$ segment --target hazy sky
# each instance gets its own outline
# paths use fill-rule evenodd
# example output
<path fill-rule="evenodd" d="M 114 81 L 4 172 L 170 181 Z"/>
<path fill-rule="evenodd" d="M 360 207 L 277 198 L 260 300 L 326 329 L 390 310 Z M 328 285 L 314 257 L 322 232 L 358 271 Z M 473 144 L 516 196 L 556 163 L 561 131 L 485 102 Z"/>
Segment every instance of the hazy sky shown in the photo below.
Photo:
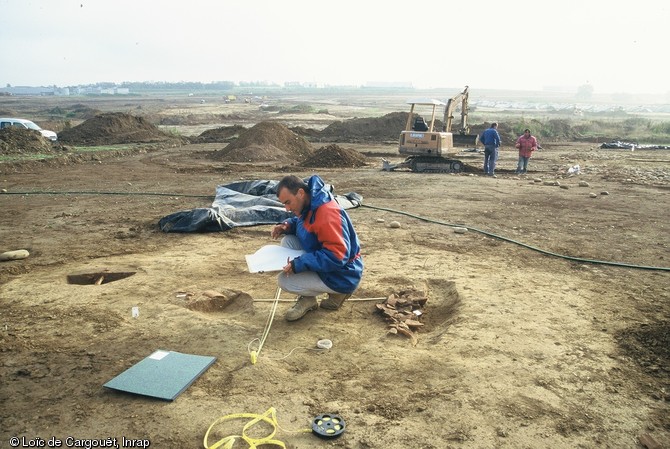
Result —
<path fill-rule="evenodd" d="M 553 2 L 538 0 L 426 0 L 422 1 L 376 0 L 185 0 L 0 0 L 0 85 L 67 85 L 131 81 L 297 81 L 339 85 L 400 81 L 409 82 L 416 87 L 457 87 L 468 85 L 472 88 L 539 90 L 546 86 L 576 87 L 591 83 L 595 93 L 670 93 L 668 48 L 670 11 L 667 0 L 606 1 L 600 0 L 562 0 Z"/>

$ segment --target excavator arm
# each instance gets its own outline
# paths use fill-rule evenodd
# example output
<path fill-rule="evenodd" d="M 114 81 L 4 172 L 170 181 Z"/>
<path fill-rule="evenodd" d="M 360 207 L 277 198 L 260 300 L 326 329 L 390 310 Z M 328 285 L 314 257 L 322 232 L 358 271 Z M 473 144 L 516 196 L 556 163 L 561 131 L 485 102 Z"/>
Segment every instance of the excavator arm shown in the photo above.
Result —
<path fill-rule="evenodd" d="M 443 126 L 443 132 L 451 132 L 452 124 L 454 118 L 453 114 L 459 102 L 461 103 L 461 120 L 460 127 L 457 134 L 469 134 L 469 127 L 467 122 L 468 108 L 468 99 L 469 95 L 468 91 L 469 87 L 465 85 L 465 88 L 462 92 L 448 100 L 444 115 Z"/>
<path fill-rule="evenodd" d="M 444 127 L 443 132 L 452 132 L 451 130 L 454 117 L 454 112 L 460 101 L 461 111 L 461 116 L 460 127 L 456 133 L 453 133 L 453 141 L 455 145 L 468 146 L 472 146 L 477 144 L 478 136 L 470 134 L 470 129 L 468 123 L 468 109 L 469 87 L 465 85 L 465 89 L 460 93 L 448 100 L 445 109 L 443 125 Z"/>

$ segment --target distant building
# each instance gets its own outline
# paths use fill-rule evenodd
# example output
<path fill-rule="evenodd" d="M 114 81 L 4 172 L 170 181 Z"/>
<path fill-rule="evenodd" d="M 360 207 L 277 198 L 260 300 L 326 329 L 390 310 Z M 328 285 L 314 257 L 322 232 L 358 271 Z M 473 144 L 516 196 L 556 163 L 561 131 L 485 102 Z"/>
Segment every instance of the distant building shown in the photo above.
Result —
<path fill-rule="evenodd" d="M 110 87 L 108 88 L 94 88 L 92 93 L 96 93 L 104 95 L 125 95 L 129 94 L 129 88 Z"/>
<path fill-rule="evenodd" d="M 55 95 L 56 87 L 49 87 L 17 86 L 9 86 L 4 88 L 0 88 L 0 92 L 3 92 L 10 95 L 23 96 L 21 95 L 30 96 L 50 96 Z"/>
<path fill-rule="evenodd" d="M 8 86 L 0 89 L 0 95 L 21 96 L 62 96 L 79 95 L 94 94 L 117 95 L 126 95 L 130 94 L 129 88 L 125 87 L 109 87 L 105 88 L 92 86 L 83 87 L 79 86 L 73 87 L 58 87 L 54 86 L 46 87 L 41 86 L 37 87 L 31 86 Z"/>

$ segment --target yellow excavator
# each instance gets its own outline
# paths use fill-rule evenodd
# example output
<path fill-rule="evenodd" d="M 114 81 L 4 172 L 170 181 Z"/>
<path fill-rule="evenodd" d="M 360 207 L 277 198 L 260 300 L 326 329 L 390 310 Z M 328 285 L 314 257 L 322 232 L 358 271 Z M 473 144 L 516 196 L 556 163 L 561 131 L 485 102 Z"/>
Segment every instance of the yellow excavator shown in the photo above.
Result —
<path fill-rule="evenodd" d="M 469 127 L 467 122 L 468 108 L 468 85 L 464 90 L 450 99 L 445 103 L 439 100 L 426 98 L 412 99 L 407 101 L 411 106 L 405 129 L 401 132 L 399 142 L 399 153 L 407 156 L 406 160 L 398 164 L 392 164 L 387 160 L 383 158 L 383 170 L 388 171 L 399 169 L 409 169 L 414 172 L 438 172 L 457 173 L 462 171 L 464 166 L 462 162 L 452 158 L 459 152 L 455 148 L 455 142 L 459 145 L 476 145 L 478 136 L 469 134 Z M 460 127 L 457 133 L 452 133 L 451 129 L 454 117 L 454 113 L 459 103 L 461 111 Z M 436 129 L 436 114 L 441 107 L 445 107 L 441 131 Z M 419 114 L 419 110 L 430 110 L 430 123 L 426 122 L 424 116 Z"/>

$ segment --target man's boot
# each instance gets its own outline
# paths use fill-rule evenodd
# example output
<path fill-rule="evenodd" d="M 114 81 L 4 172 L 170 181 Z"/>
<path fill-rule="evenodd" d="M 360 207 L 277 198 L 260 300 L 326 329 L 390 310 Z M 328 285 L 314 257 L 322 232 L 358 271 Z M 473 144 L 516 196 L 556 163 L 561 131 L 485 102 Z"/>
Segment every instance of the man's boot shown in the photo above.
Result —
<path fill-rule="evenodd" d="M 352 294 L 329 293 L 327 298 L 321 301 L 320 307 L 329 310 L 336 310 L 340 308 L 344 301 L 352 296 Z"/>
<path fill-rule="evenodd" d="M 315 296 L 299 296 L 295 304 L 286 312 L 285 317 L 286 321 L 294 321 L 299 319 L 303 317 L 308 311 L 314 310 L 318 308 L 317 300 Z"/>

